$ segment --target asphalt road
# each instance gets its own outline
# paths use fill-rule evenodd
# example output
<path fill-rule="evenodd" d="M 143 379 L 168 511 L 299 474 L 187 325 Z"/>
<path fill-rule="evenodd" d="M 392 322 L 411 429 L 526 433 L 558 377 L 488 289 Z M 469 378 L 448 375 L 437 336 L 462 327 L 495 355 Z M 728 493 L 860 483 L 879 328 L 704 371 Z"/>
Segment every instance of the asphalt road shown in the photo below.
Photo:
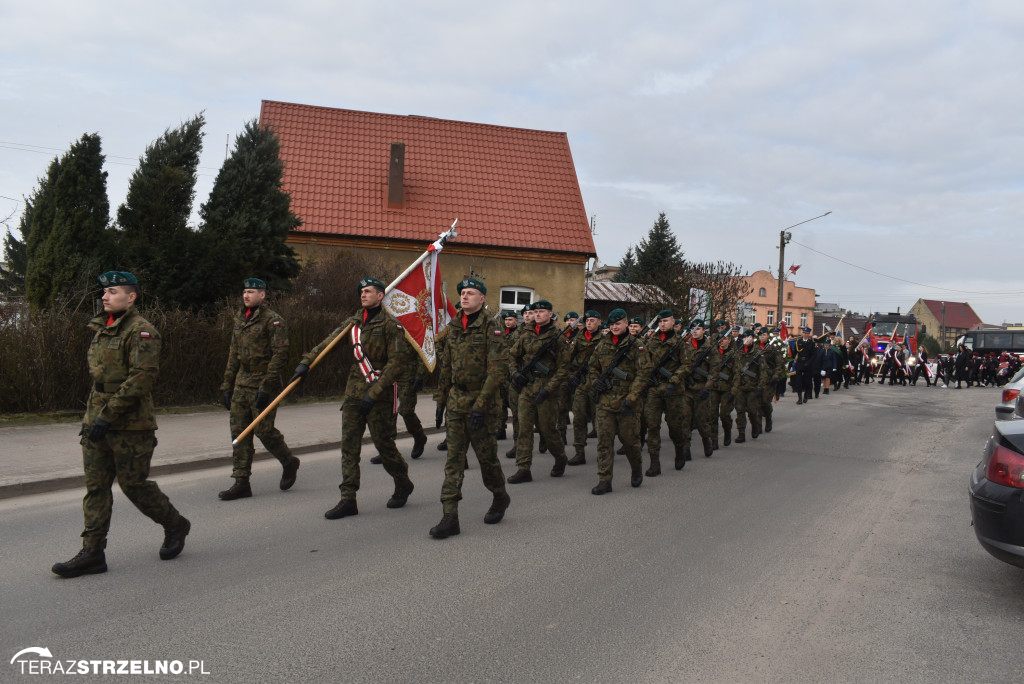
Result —
<path fill-rule="evenodd" d="M 162 477 L 159 484 L 194 524 L 183 555 L 167 563 L 156 557 L 163 534 L 117 492 L 106 574 L 63 581 L 49 573 L 51 563 L 72 557 L 79 545 L 81 492 L 59 492 L 2 500 L 0 680 L 46 680 L 19 674 L 8 659 L 27 646 L 49 647 L 54 659 L 202 660 L 207 676 L 181 675 L 179 680 L 230 682 L 664 682 L 1021 681 L 1024 574 L 983 552 L 971 530 L 966 484 L 991 427 L 996 391 L 879 387 L 872 384 L 796 408 L 788 394 L 776 412 L 775 432 L 717 452 L 630 489 L 624 456 L 617 460 L 614 493 L 594 498 L 595 459 L 558 480 L 547 477 L 551 455 L 538 455 L 534 483 L 510 487 L 513 503 L 503 523 L 488 527 L 481 521 L 490 499 L 475 468 L 467 474 L 461 536 L 437 542 L 426 532 L 440 517 L 439 495 L 443 461 L 432 436 L 425 456 L 411 465 L 416 490 L 404 510 L 385 509 L 393 485 L 381 468 L 364 463 L 359 517 L 328 522 L 321 514 L 337 501 L 338 456 L 334 451 L 306 455 L 293 491 L 277 491 L 277 463 L 257 464 L 253 499 L 219 503 L 215 493 L 230 483 L 222 468 Z"/>

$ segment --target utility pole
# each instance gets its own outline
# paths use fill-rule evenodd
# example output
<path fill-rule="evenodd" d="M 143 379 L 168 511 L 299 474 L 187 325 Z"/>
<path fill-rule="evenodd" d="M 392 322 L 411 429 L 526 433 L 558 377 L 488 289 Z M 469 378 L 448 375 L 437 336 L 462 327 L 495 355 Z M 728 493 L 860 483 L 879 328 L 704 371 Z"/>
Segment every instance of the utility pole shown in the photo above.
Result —
<path fill-rule="evenodd" d="M 941 303 L 941 313 L 942 317 L 941 330 L 941 348 L 940 352 L 947 348 L 945 325 L 945 303 L 943 300 Z"/>
<path fill-rule="evenodd" d="M 779 261 L 778 284 L 778 306 L 777 315 L 778 325 L 780 325 L 784 319 L 783 312 L 784 271 L 784 256 L 785 246 L 791 239 L 791 235 L 788 231 L 792 228 L 828 215 L 833 212 L 829 211 L 823 214 L 792 225 L 780 231 L 780 239 L 779 250 L 780 254 Z"/>

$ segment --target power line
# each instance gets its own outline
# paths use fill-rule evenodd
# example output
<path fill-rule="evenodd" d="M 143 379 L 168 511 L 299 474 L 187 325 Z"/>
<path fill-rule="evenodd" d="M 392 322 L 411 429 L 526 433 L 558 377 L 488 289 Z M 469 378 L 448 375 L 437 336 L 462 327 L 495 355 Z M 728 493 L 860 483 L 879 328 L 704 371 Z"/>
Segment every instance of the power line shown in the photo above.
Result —
<path fill-rule="evenodd" d="M 55 148 L 7 141 L 0 141 L 0 148 L 44 154 L 49 155 L 51 151 L 61 153 L 67 151 L 66 149 Z M 107 154 L 104 154 L 105 160 L 112 164 L 125 165 L 131 166 L 139 162 L 139 158 Z M 198 167 L 199 168 L 214 171 L 219 171 L 215 167 Z M 113 159 L 127 160 L 125 162 L 109 161 Z"/>
<path fill-rule="evenodd" d="M 793 240 L 790 240 L 795 244 L 799 245 L 810 251 L 855 268 L 880 276 L 894 280 L 927 288 L 962 294 L 983 295 L 1023 295 L 1024 291 L 1009 292 L 1003 291 L 993 291 L 989 292 L 960 290 L 929 285 L 893 276 L 869 269 L 825 253 Z"/>

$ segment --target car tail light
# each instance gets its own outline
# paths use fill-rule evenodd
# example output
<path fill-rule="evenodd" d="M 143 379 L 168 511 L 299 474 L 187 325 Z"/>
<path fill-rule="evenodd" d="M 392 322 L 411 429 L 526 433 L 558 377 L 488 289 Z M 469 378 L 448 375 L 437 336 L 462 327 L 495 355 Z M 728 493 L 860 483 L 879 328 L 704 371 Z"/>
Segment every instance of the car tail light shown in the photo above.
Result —
<path fill-rule="evenodd" d="M 1015 401 L 1020 393 L 1020 389 L 1005 389 L 1002 393 L 1002 402 L 1005 403 Z"/>
<path fill-rule="evenodd" d="M 986 470 L 986 477 L 990 482 L 1015 488 L 1024 488 L 1024 455 L 999 443 L 995 439 L 991 439 L 988 446 L 989 458 Z"/>

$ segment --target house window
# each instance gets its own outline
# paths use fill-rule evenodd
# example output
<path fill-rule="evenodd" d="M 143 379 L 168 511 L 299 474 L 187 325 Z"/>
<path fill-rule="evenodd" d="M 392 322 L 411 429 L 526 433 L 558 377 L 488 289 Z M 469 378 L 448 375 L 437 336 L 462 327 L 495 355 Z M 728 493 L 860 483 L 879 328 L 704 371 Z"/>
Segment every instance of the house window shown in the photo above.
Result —
<path fill-rule="evenodd" d="M 752 309 L 751 312 L 751 324 L 753 324 L 757 322 L 757 313 L 756 309 Z"/>
<path fill-rule="evenodd" d="M 792 312 L 785 312 L 784 319 L 787 325 L 791 327 L 792 325 Z"/>
<path fill-rule="evenodd" d="M 518 312 L 525 306 L 532 303 L 534 292 L 532 289 L 519 287 L 506 287 L 501 289 L 500 298 L 502 309 L 510 309 Z"/>
<path fill-rule="evenodd" d="M 807 313 L 801 313 L 800 317 L 801 323 L 800 322 L 801 327 L 806 327 L 807 325 Z"/>
<path fill-rule="evenodd" d="M 787 301 L 792 301 L 793 295 L 793 294 L 794 293 L 790 292 L 788 293 L 787 294 Z"/>
<path fill-rule="evenodd" d="M 766 316 L 767 316 L 766 321 L 768 326 L 774 325 L 774 310 L 768 310 Z"/>
<path fill-rule="evenodd" d="M 759 291 L 759 297 L 766 297 L 766 288 L 760 288 Z"/>

